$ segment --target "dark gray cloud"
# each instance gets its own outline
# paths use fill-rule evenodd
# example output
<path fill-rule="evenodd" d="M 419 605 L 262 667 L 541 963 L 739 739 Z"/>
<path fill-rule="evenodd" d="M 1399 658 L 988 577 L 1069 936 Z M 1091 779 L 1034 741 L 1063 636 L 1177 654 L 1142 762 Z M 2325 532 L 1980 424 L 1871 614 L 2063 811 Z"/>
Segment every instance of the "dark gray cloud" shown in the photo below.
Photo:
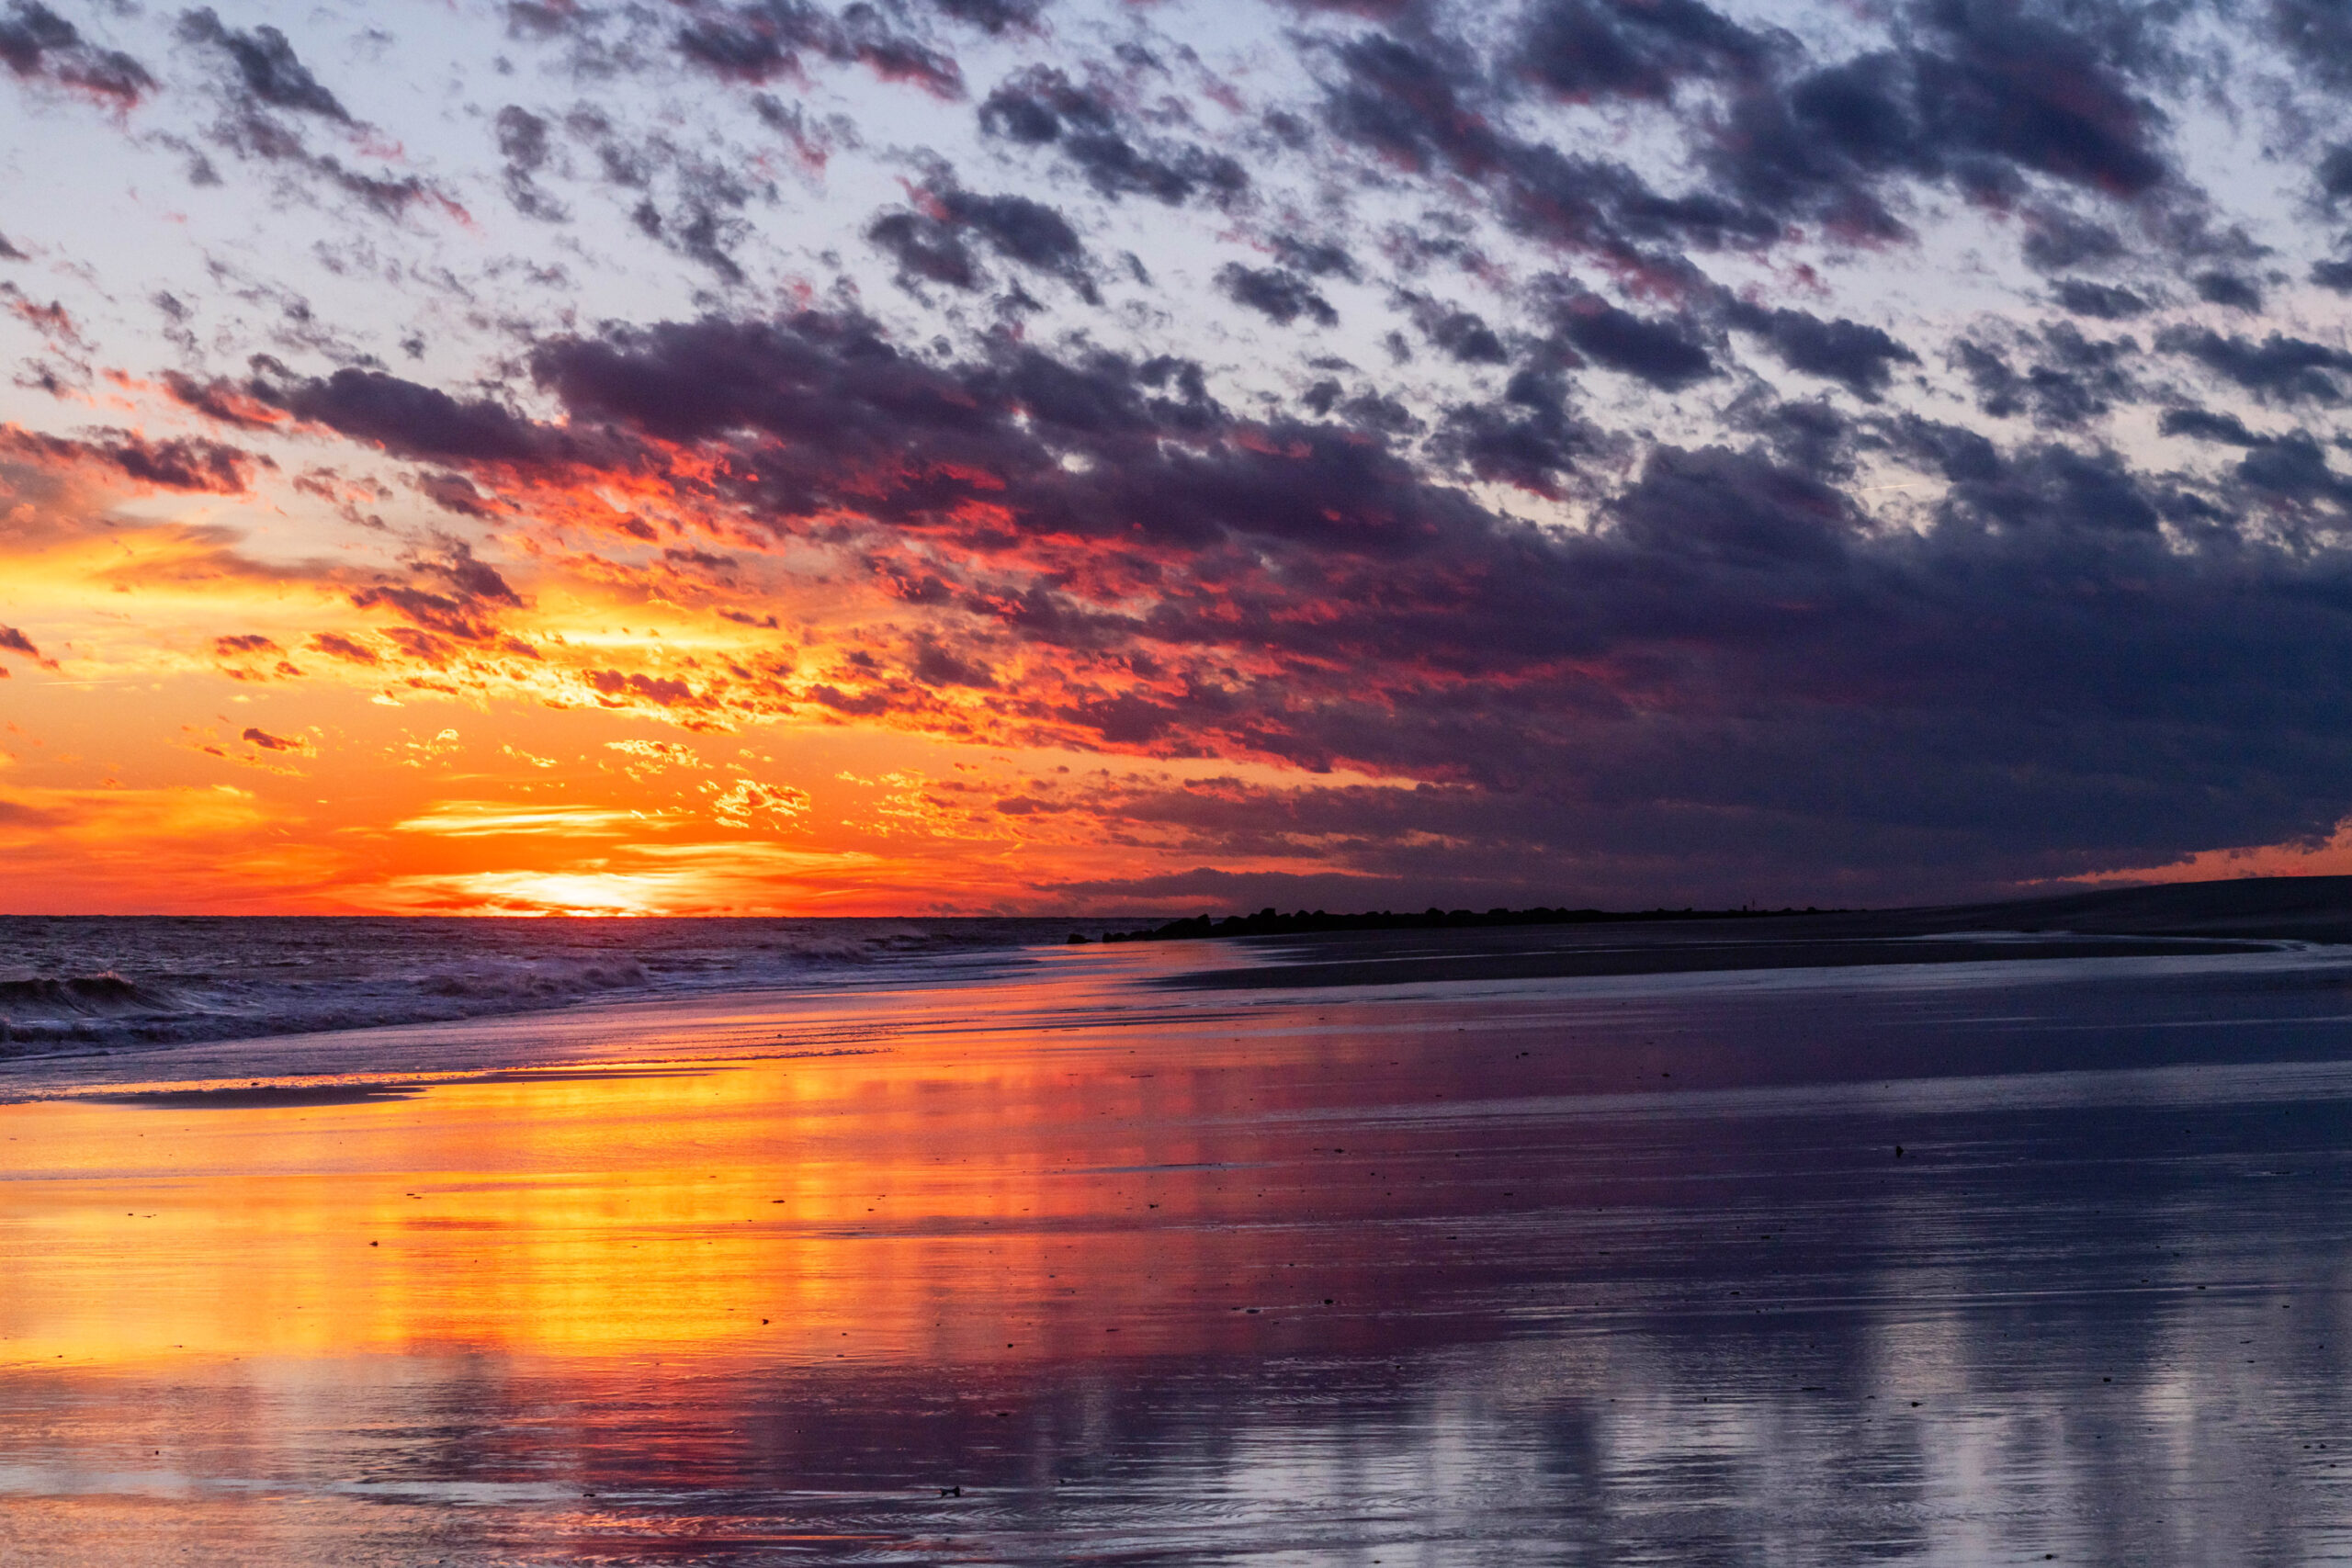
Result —
<path fill-rule="evenodd" d="M 1272 242 L 1275 255 L 1286 266 L 1300 273 L 1316 277 L 1337 276 L 1351 282 L 1362 282 L 1363 274 L 1353 255 L 1342 244 L 1329 241 L 1310 242 L 1291 234 L 1277 234 Z"/>
<path fill-rule="evenodd" d="M 1708 193 L 1663 195 L 1624 164 L 1566 153 L 1549 142 L 1523 140 L 1498 130 L 1478 100 L 1487 90 L 1483 75 L 1461 47 L 1374 34 L 1350 40 L 1332 51 L 1338 76 L 1327 87 L 1324 117 L 1336 134 L 1387 161 L 1423 173 L 1446 173 L 1494 185 L 1507 222 L 1548 243 L 1672 274 L 1681 270 L 1660 248 L 1670 244 L 1713 249 L 1729 243 L 1769 241 L 1779 227 L 1769 215 Z"/>
<path fill-rule="evenodd" d="M 1448 412 L 1437 446 L 1438 454 L 1465 468 L 1477 479 L 1510 484 L 1541 496 L 1557 497 L 1562 480 L 1603 444 L 1600 429 L 1570 410 L 1564 380 L 1558 374 L 1525 368 L 1513 376 L 1498 401 L 1457 407 Z"/>
<path fill-rule="evenodd" d="M 353 118 L 339 99 L 300 61 L 284 33 L 266 24 L 246 31 L 227 28 L 210 7 L 185 12 L 180 22 L 181 37 L 220 51 L 233 64 L 245 92 L 255 101 L 271 107 L 311 114 L 347 124 Z"/>
<path fill-rule="evenodd" d="M 939 11 L 992 35 L 1035 27 L 1046 7 L 1046 0 L 929 0 Z"/>
<path fill-rule="evenodd" d="M 2236 468 L 2237 479 L 2273 498 L 2294 502 L 2330 502 L 2341 509 L 2352 505 L 2352 479 L 2335 471 L 2328 463 L 2325 450 L 2308 433 L 2295 432 L 2282 437 L 2256 443 Z"/>
<path fill-rule="evenodd" d="M 1723 187 L 1757 208 L 1861 239 L 1886 242 L 1908 235 L 1894 197 L 1905 181 L 1950 186 L 1984 200 L 2013 205 L 2029 196 L 2035 177 L 2067 185 L 2094 197 L 2138 197 L 2154 195 L 2174 177 L 2162 141 L 2168 122 L 2135 73 L 2171 69 L 2159 50 L 2126 14 L 2096 6 L 2042 7 L 2008 0 L 1922 0 L 1893 46 L 1834 63 L 1787 69 L 1736 96 L 1722 137 L 1702 156 Z M 2109 224 L 2044 203 L 2030 209 L 2024 250 L 2034 265 L 2054 271 L 2120 254 L 2123 243 Z"/>
<path fill-rule="evenodd" d="M 1228 262 L 1216 274 L 1217 287 L 1236 302 L 1262 314 L 1280 324 L 1290 325 L 1303 316 L 1323 326 L 1335 326 L 1340 319 L 1336 310 L 1304 277 L 1279 268 L 1256 268 Z"/>
<path fill-rule="evenodd" d="M 2352 145 L 2337 144 L 2327 149 L 2314 169 L 2315 182 L 2330 206 L 2352 197 Z"/>
<path fill-rule="evenodd" d="M 970 252 L 956 226 L 918 212 L 892 212 L 877 218 L 867 227 L 865 238 L 896 258 L 901 281 L 922 280 L 961 288 L 975 288 L 979 278 Z"/>
<path fill-rule="evenodd" d="M 1077 85 L 1059 69 L 1039 66 L 1025 69 L 998 85 L 980 105 L 978 118 L 984 132 L 1020 145 L 1054 147 L 1105 197 L 1145 196 L 1174 206 L 1198 197 L 1216 203 L 1231 199 L 1249 187 L 1249 177 L 1237 159 L 1193 143 L 1147 133 L 1104 91 Z"/>
<path fill-rule="evenodd" d="M 983 238 L 1000 256 L 1036 272 L 1061 277 L 1089 304 L 1100 303 L 1092 263 L 1075 227 L 1061 211 L 1050 204 L 1017 195 L 984 195 L 951 189 L 939 199 L 947 219 Z"/>
<path fill-rule="evenodd" d="M 1575 348 L 1607 368 L 1634 377 L 1664 389 L 1674 390 L 1718 372 L 1706 346 L 1686 324 L 1673 321 L 1644 319 L 1589 294 L 1573 301 L 1563 310 L 1560 333 Z"/>
<path fill-rule="evenodd" d="M 2164 434 L 2187 436 L 2234 446 L 2251 447 L 2261 444 L 2264 438 L 2254 434 L 2238 415 L 2195 408 L 2167 409 L 2160 418 L 2160 429 Z"/>
<path fill-rule="evenodd" d="M 2118 404 L 2137 399 L 2139 387 L 2132 370 L 2143 353 L 2139 342 L 2130 337 L 2103 340 L 2086 338 L 2071 323 L 2061 321 L 2049 324 L 2039 334 L 2022 339 L 2017 346 L 2033 356 L 2022 373 L 2012 367 L 2008 354 L 1996 345 L 1963 339 L 1953 344 L 1953 361 L 1975 388 L 1979 409 L 1994 418 L 2029 417 L 2049 429 L 2079 428 L 2107 413 Z"/>
<path fill-rule="evenodd" d="M 2028 263 L 2047 273 L 2086 265 L 2095 266 L 2117 261 L 2126 254 L 2127 247 L 2121 234 L 2109 224 L 2055 208 L 2041 207 L 2026 214 L 2027 234 L 2020 250 Z"/>
<path fill-rule="evenodd" d="M 1792 369 L 1840 382 L 1858 396 L 1872 400 L 1888 388 L 1894 364 L 1917 364 L 1917 355 L 1883 330 L 1841 318 L 1826 321 L 1806 312 L 1784 309 L 1770 310 L 1747 306 L 1732 312 L 1733 325 L 1763 336 L 1780 359 Z"/>
<path fill-rule="evenodd" d="M 1342 75 L 1329 91 L 1325 111 L 1332 129 L 1343 137 L 1369 147 L 1416 171 L 1447 166 L 1477 177 L 1499 168 L 1511 145 L 1465 97 L 1478 87 L 1474 67 L 1463 59 L 1445 57 L 1384 34 L 1373 34 L 1343 43 L 1335 52 Z"/>
<path fill-rule="evenodd" d="M 947 99 L 963 96 L 963 74 L 953 57 L 893 27 L 881 9 L 859 0 L 836 15 L 804 0 L 758 0 L 735 6 L 693 4 L 682 7 L 688 17 L 673 36 L 678 52 L 693 63 L 729 79 L 761 85 L 802 71 L 805 58 L 864 64 L 885 80 L 912 83 Z"/>
<path fill-rule="evenodd" d="M 2325 85 L 2338 88 L 2352 85 L 2352 12 L 2337 0 L 2272 0 L 2259 11 L 2292 62 Z"/>
<path fill-rule="evenodd" d="M 225 443 L 201 437 L 180 437 L 154 440 L 132 431 L 104 429 L 77 439 L 39 434 L 9 426 L 0 426 L 0 453 L 61 464 L 89 465 L 107 469 L 134 482 L 170 491 L 235 495 L 248 491 L 255 469 L 276 467 L 273 460 Z"/>
<path fill-rule="evenodd" d="M 536 174 L 548 164 L 551 143 L 548 121 L 514 104 L 501 108 L 494 123 L 498 148 L 511 171 L 526 175 Z"/>
<path fill-rule="evenodd" d="M 425 176 L 388 167 L 378 173 L 353 166 L 336 153 L 316 151 L 300 127 L 305 120 L 327 122 L 327 134 L 352 137 L 365 131 L 338 97 L 311 72 L 278 28 L 266 25 L 244 30 L 228 27 L 208 7 L 182 13 L 175 29 L 177 38 L 221 59 L 232 71 L 222 113 L 205 134 L 211 142 L 245 159 L 277 166 L 288 175 L 306 175 L 318 186 L 340 193 L 379 217 L 396 219 L 435 206 L 454 216 L 462 209 Z M 220 185 L 220 175 L 209 158 L 168 135 L 165 141 L 190 153 L 190 182 L 201 186 Z"/>
<path fill-rule="evenodd" d="M 1085 247 L 1075 228 L 1058 209 L 1046 203 L 1016 195 L 987 195 L 963 190 L 947 182 L 940 192 L 924 194 L 920 209 L 883 214 L 867 226 L 866 238 L 896 259 L 901 284 L 931 282 L 963 289 L 976 288 L 983 279 L 968 240 L 978 238 L 1001 257 L 1032 270 L 1065 278 L 1091 303 L 1098 299 Z"/>
<path fill-rule="evenodd" d="M 2198 296 L 2206 301 L 2249 312 L 2260 312 L 2264 304 L 2264 296 L 2259 283 L 2242 275 L 2223 270 L 2211 270 L 2199 275 L 2192 281 Z"/>
<path fill-rule="evenodd" d="M 2128 288 L 2101 284 L 2083 279 L 2065 279 L 2057 284 L 2054 293 L 2060 306 L 2074 314 L 2107 321 L 2123 320 L 2142 315 L 2152 308 L 2149 299 Z"/>
<path fill-rule="evenodd" d="M 2261 341 L 2186 327 L 2168 330 L 2156 340 L 2159 347 L 2194 359 L 2222 378 L 2264 399 L 2286 402 L 2337 403 L 2344 399 L 2344 388 L 2338 375 L 2352 370 L 2352 353 L 2273 332 Z"/>
<path fill-rule="evenodd" d="M 1479 314 L 1465 310 L 1451 310 L 1428 315 L 1420 322 L 1430 342 L 1456 361 L 1467 364 L 1503 364 L 1510 356 L 1501 340 Z"/>
<path fill-rule="evenodd" d="M 2148 190 L 2166 176 L 2167 165 L 2157 141 L 2164 117 L 2132 81 L 2109 39 L 2011 0 L 1929 0 L 1919 11 L 1941 48 L 1919 51 L 1911 62 L 1924 128 L 1938 156 L 1951 159 L 1962 181 L 1993 183 L 1965 161 L 1972 155 L 1998 160 L 2109 194 L 2130 197 Z"/>
<path fill-rule="evenodd" d="M 496 142 L 504 164 L 504 182 L 509 198 L 524 215 L 547 221 L 563 222 L 570 216 L 563 205 L 548 195 L 537 182 L 538 174 L 548 167 L 554 147 L 549 121 L 518 106 L 511 104 L 501 108 L 493 123 Z"/>
<path fill-rule="evenodd" d="M 1780 570 L 1835 568 L 1841 562 L 1861 519 L 1850 500 L 1839 491 L 1758 457 L 1715 448 L 1694 452 L 1662 446 L 1651 456 L 1637 481 L 1613 503 L 1623 538 L 1642 553 L 1691 563 L 1713 562 L 1736 570 Z"/>
<path fill-rule="evenodd" d="M 1532 9 L 1520 64 L 1528 75 L 1555 94 L 1577 100 L 1612 96 L 1664 100 L 1683 79 L 1737 79 L 1758 74 L 1774 51 L 1776 40 L 1737 25 L 1694 0 L 1544 0 Z"/>
<path fill-rule="evenodd" d="M 441 461 L 523 462 L 548 458 L 553 449 L 531 423 L 501 404 L 486 400 L 461 400 L 445 392 L 379 371 L 346 367 L 322 378 L 292 378 L 275 364 L 264 364 L 247 390 L 257 400 L 401 456 Z"/>
<path fill-rule="evenodd" d="M 154 90 L 155 83 L 145 68 L 130 55 L 88 43 L 74 25 L 37 0 L 12 0 L 5 17 L 0 18 L 0 61 L 19 79 L 42 79 L 127 107 Z"/>
<path fill-rule="evenodd" d="M 958 190 L 946 193 L 940 201 L 950 219 L 980 233 L 1004 256 L 1040 271 L 1077 274 L 1084 270 L 1086 252 L 1074 228 L 1058 210 L 1040 201 L 1015 195 L 987 196 Z"/>

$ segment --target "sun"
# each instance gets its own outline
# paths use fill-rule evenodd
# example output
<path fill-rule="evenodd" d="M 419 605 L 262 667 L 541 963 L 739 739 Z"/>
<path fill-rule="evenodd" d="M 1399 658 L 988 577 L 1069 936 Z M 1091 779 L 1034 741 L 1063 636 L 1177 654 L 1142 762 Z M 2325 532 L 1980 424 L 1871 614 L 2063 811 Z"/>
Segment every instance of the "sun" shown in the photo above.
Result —
<path fill-rule="evenodd" d="M 500 872 L 433 879 L 441 913 L 537 917 L 614 918 L 655 916 L 667 912 L 666 901 L 674 892 L 662 880 L 610 873 L 559 873 Z"/>

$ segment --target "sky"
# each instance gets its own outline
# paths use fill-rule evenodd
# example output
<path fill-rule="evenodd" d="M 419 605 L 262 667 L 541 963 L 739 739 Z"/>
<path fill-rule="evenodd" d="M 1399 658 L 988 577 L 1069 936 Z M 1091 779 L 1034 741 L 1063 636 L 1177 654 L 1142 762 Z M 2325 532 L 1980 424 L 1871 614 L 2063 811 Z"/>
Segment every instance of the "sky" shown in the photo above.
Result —
<path fill-rule="evenodd" d="M 1901 904 L 2117 880 L 2352 870 L 2352 0 L 1866 0 L 1713 7 L 1697 0 L 801 0 L 169 6 L 7 0 L 0 49 L 0 907 L 16 912 L 847 914 Z"/>

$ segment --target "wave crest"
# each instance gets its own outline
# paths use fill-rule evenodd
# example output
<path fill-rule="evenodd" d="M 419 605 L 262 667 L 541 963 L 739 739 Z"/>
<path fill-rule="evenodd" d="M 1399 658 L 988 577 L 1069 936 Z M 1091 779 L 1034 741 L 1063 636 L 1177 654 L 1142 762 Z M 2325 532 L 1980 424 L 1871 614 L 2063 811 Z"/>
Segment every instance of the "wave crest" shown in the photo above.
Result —
<path fill-rule="evenodd" d="M 663 919 L 589 921 L 378 918 L 0 918 L 0 950 L 12 963 L 0 973 L 0 1059 L 108 1052 L 259 1036 L 460 1021 L 587 1003 L 702 992 L 876 984 L 910 966 L 933 976 L 1004 964 L 1023 944 L 1057 944 L 1068 931 L 1064 922 L 989 919 Z"/>
<path fill-rule="evenodd" d="M 60 978 L 32 978 L 0 981 L 0 1021 L 12 1021 L 20 1015 L 115 1017 L 141 1013 L 164 1013 L 178 1010 L 184 1004 L 170 992 L 160 987 L 141 984 L 110 970 L 97 974 Z"/>

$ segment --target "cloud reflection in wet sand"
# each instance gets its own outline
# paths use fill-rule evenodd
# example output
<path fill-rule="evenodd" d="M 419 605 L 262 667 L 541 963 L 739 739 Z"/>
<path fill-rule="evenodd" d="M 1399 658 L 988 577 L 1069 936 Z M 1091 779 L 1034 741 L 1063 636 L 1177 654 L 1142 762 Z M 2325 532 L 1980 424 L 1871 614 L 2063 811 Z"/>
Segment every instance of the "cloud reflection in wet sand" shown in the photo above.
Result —
<path fill-rule="evenodd" d="M 42 1102 L 0 1111 L 0 1557 L 74 1562 L 946 1561 L 1387 1562 L 2310 1559 L 2351 1548 L 2352 1413 L 2343 1391 L 2352 1066 L 2334 1061 L 2342 972 L 2221 966 L 1990 987 L 1832 983 L 1775 991 L 1553 985 L 1421 1001 L 1307 996 L 1136 1026 L 907 1033 L 885 1054 L 691 1071 L 439 1084 L 408 1099 L 280 1106 Z"/>

